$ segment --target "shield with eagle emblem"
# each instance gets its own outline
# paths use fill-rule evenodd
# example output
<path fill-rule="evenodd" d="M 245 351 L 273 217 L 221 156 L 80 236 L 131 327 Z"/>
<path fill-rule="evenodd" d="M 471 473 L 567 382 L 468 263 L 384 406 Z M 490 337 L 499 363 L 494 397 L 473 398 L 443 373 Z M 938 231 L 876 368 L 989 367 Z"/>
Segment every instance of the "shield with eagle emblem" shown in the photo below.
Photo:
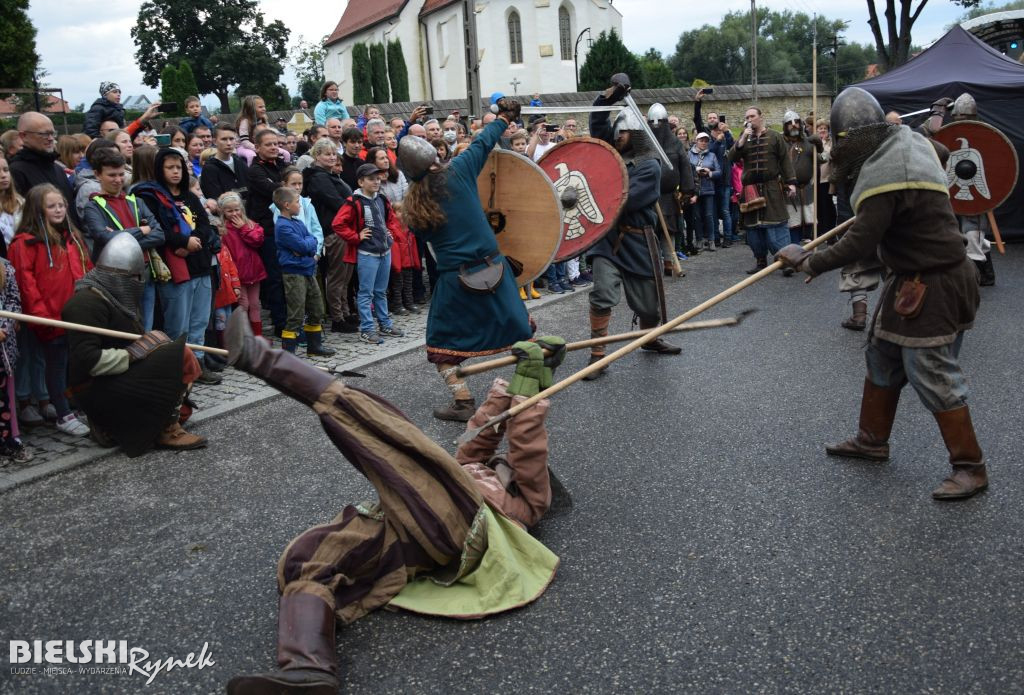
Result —
<path fill-rule="evenodd" d="M 628 196 L 628 175 L 625 164 L 615 149 L 600 139 L 588 137 L 574 137 L 559 143 L 546 152 L 537 163 L 553 182 L 559 196 L 562 222 L 562 239 L 555 257 L 555 262 L 561 262 L 578 256 L 602 239 L 614 225 Z"/>

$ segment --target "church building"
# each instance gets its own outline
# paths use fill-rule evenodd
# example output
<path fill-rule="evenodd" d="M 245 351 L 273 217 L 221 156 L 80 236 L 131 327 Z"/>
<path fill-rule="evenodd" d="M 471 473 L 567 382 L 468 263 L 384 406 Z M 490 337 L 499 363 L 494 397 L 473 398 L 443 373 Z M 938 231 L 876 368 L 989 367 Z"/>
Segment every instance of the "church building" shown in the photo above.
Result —
<path fill-rule="evenodd" d="M 535 93 L 572 92 L 576 90 L 574 54 L 580 34 L 589 28 L 590 32 L 578 42 L 578 66 L 582 67 L 589 49 L 589 38 L 596 39 L 600 32 L 614 30 L 622 36 L 622 16 L 609 0 L 476 0 L 470 3 L 475 9 L 480 66 L 480 88 L 484 95 L 498 91 L 508 94 L 529 95 Z M 338 83 L 344 103 L 353 105 L 352 48 L 356 43 L 386 43 L 400 39 L 409 76 L 410 100 L 417 101 L 465 98 L 466 94 L 466 28 L 463 0 L 350 0 L 337 26 L 326 42 L 325 77 Z"/>

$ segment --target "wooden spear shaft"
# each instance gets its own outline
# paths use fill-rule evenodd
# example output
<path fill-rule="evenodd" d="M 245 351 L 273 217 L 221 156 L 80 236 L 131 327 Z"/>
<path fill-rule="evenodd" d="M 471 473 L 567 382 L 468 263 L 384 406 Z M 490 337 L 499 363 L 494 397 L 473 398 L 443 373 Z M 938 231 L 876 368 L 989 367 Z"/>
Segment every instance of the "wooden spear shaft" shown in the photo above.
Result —
<path fill-rule="evenodd" d="M 587 339 L 566 344 L 566 351 L 574 351 L 589 348 L 595 346 L 628 341 L 647 335 L 648 330 L 637 330 L 603 337 Z M 676 327 L 671 332 L 693 331 L 713 328 L 739 325 L 742 320 L 754 310 L 747 310 L 738 317 L 734 317 L 687 323 Z M 518 358 L 513 355 L 498 358 L 458 368 L 458 376 L 468 376 L 515 364 Z M 551 351 L 545 350 L 545 356 L 549 355 Z"/>
<path fill-rule="evenodd" d="M 775 261 L 764 269 L 727 289 L 666 323 L 651 330 L 644 335 L 546 389 L 503 412 L 491 418 L 479 428 L 469 428 L 456 440 L 459 445 L 473 440 L 478 434 L 489 427 L 496 426 L 544 399 L 579 381 L 588 375 L 604 368 L 608 365 L 645 344 L 658 338 L 684 322 L 709 309 L 766 277 L 783 266 L 782 261 Z M 855 216 L 803 246 L 807 251 L 814 248 L 848 229 L 855 221 Z"/>
<path fill-rule="evenodd" d="M 129 340 L 139 340 L 140 335 L 93 326 L 62 321 L 2 310 L 0 310 L 0 317 L 57 328 L 95 334 L 104 336 Z M 202 351 L 226 357 L 228 354 L 227 350 L 200 345 L 186 344 L 188 348 L 195 350 Z"/>

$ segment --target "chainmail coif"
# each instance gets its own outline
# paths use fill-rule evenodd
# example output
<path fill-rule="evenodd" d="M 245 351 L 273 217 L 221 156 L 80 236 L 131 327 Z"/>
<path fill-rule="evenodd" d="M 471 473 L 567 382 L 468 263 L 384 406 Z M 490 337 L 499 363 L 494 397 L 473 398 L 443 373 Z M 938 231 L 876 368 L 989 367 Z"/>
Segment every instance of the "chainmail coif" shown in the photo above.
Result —
<path fill-rule="evenodd" d="M 897 131 L 902 125 L 881 122 L 850 129 L 844 137 L 837 139 L 832 148 L 830 158 L 832 167 L 830 181 L 837 184 L 847 184 L 851 189 L 859 174 L 863 164 L 878 148 L 881 143 Z"/>

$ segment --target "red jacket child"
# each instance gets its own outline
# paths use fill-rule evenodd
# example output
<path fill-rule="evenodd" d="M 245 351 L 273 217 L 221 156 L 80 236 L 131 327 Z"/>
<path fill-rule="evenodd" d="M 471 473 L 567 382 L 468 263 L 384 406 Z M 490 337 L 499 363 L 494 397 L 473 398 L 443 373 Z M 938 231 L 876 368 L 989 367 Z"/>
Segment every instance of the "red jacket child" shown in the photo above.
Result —
<path fill-rule="evenodd" d="M 87 248 L 78 236 L 65 233 L 60 245 L 39 241 L 31 234 L 22 232 L 14 237 L 8 251 L 8 259 L 14 267 L 22 301 L 22 309 L 25 313 L 41 317 L 60 320 L 63 307 L 74 293 L 74 284 L 93 267 Z M 42 342 L 47 342 L 64 335 L 63 329 L 32 324 L 31 328 Z"/>

